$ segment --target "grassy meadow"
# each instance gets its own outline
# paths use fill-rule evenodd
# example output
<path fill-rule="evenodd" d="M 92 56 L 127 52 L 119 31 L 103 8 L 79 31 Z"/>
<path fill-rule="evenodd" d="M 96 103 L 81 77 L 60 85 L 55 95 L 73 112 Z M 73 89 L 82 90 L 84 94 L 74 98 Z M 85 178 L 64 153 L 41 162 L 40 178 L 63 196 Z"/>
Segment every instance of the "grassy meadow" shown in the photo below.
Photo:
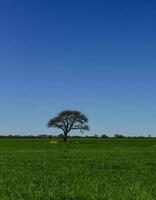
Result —
<path fill-rule="evenodd" d="M 156 139 L 78 139 L 72 140 L 71 138 L 67 144 L 57 142 L 59 143 L 52 142 L 48 139 L 0 139 L 0 200 L 98 200 L 102 199 L 115 200 L 156 200 Z"/>

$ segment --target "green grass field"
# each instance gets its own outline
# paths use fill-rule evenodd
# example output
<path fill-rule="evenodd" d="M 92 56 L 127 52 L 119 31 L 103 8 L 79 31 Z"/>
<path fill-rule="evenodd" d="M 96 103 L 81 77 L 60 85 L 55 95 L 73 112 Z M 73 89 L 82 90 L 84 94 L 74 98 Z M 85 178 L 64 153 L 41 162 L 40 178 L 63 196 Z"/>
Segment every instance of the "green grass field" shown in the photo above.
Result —
<path fill-rule="evenodd" d="M 74 143 L 75 140 L 70 140 L 67 144 L 61 143 L 52 144 L 49 140 L 38 140 L 19 139 L 15 140 L 0 140 L 0 200 L 94 200 L 98 199 L 119 200 L 156 200 L 156 139 L 86 139 L 76 140 L 80 143 Z"/>

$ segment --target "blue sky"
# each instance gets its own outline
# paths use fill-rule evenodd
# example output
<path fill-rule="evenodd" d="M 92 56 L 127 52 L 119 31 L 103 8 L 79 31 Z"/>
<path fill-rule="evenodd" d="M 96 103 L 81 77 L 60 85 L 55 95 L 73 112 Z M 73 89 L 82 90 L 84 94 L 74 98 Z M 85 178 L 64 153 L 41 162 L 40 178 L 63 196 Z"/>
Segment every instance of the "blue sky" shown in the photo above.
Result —
<path fill-rule="evenodd" d="M 104 1 L 94 0 L 65 1 L 57 0 L 0 0 L 0 7 L 0 103 L 0 134 L 26 134 L 55 133 L 55 130 L 47 130 L 46 125 L 48 120 L 62 110 L 67 109 L 77 109 L 83 112 L 89 117 L 91 129 L 90 134 L 99 134 L 106 133 L 110 135 L 117 133 L 122 133 L 126 135 L 146 135 L 151 134 L 156 137 L 156 5 L 155 1 L 147 0 L 136 0 L 122 1 L 108 0 Z"/>

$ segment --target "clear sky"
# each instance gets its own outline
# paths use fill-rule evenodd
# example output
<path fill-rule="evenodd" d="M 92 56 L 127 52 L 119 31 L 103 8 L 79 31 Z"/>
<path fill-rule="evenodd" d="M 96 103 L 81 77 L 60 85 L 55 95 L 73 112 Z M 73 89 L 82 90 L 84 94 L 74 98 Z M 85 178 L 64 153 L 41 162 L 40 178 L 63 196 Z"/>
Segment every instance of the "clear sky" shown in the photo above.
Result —
<path fill-rule="evenodd" d="M 28 134 L 49 133 L 56 132 L 46 128 L 46 124 L 48 120 L 59 112 L 65 109 L 76 109 L 81 111 L 89 117 L 91 129 L 90 134 L 99 134 L 106 133 L 110 135 L 117 133 L 122 133 L 126 135 L 146 135 L 151 134 L 156 136 L 156 0 L 146 0 L 72 0 L 0 0 L 0 134 Z"/>

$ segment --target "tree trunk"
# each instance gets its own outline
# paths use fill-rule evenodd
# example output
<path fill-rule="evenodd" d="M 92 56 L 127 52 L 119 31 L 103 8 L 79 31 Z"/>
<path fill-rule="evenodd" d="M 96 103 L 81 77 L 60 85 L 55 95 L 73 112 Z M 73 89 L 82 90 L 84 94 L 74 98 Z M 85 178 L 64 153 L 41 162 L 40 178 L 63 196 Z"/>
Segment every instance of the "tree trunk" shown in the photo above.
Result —
<path fill-rule="evenodd" d="M 64 136 L 64 142 L 67 142 L 67 133 L 65 131 Z"/>

